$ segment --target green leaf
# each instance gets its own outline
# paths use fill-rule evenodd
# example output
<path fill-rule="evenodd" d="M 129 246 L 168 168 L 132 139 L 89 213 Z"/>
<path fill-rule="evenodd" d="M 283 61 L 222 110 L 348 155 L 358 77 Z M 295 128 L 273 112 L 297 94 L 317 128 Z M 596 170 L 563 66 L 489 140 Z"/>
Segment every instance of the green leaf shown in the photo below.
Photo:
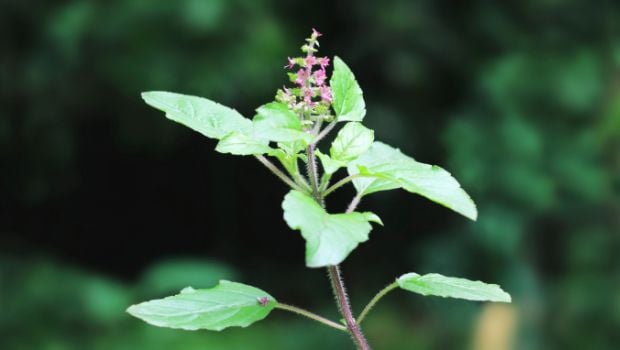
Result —
<path fill-rule="evenodd" d="M 312 141 L 312 136 L 304 131 L 299 117 L 284 104 L 276 102 L 272 102 L 264 105 L 257 109 L 258 114 L 253 119 L 255 137 L 271 141 L 282 142 L 289 142 L 301 140 L 307 143 Z"/>
<path fill-rule="evenodd" d="M 292 142 L 279 142 L 277 143 L 278 147 L 284 151 L 286 153 L 290 155 L 296 154 L 305 149 L 306 147 L 302 141 L 294 141 Z"/>
<path fill-rule="evenodd" d="M 421 275 L 414 273 L 408 273 L 398 278 L 397 282 L 400 288 L 419 294 L 462 299 L 477 301 L 511 302 L 511 296 L 500 288 L 500 286 L 493 284 L 488 284 L 478 281 L 473 281 L 465 279 L 452 277 L 448 277 L 438 274 L 431 274 Z"/>
<path fill-rule="evenodd" d="M 339 121 L 357 121 L 361 122 L 366 114 L 365 103 L 363 98 L 362 91 L 357 82 L 354 75 L 349 68 L 339 57 L 334 57 L 334 70 L 330 81 L 330 85 L 332 90 L 333 100 L 332 106 Z"/>
<path fill-rule="evenodd" d="M 335 160 L 347 163 L 355 159 L 360 155 L 366 152 L 372 144 L 374 140 L 374 131 L 365 127 L 360 122 L 349 122 L 339 131 L 331 146 L 330 151 L 331 158 Z"/>
<path fill-rule="evenodd" d="M 285 196 L 282 206 L 284 210 L 284 218 L 290 228 L 299 230 L 306 241 L 306 266 L 311 267 L 321 267 L 339 264 L 362 242 L 367 240 L 372 227 L 369 223 L 369 219 L 375 220 L 376 216 L 366 213 L 355 212 L 342 214 L 328 214 L 312 197 L 297 191 L 291 191 Z"/>
<path fill-rule="evenodd" d="M 365 176 L 352 180 L 357 191 L 365 195 L 376 192 L 399 188 L 402 188 L 409 192 L 418 194 L 447 207 L 473 220 L 477 219 L 477 210 L 474 203 L 466 192 L 461 188 L 459 183 L 449 173 L 440 167 L 418 162 L 412 158 L 403 154 L 399 150 L 380 142 L 374 142 L 367 152 L 363 154 L 349 164 L 348 169 L 350 175 L 360 173 Z"/>
<path fill-rule="evenodd" d="M 180 294 L 156 300 L 149 301 L 134 305 L 128 308 L 127 312 L 155 326 L 189 330 L 205 329 L 219 331 L 228 327 L 246 327 L 255 322 L 264 319 L 273 309 L 277 303 L 274 298 L 262 290 L 243 284 L 222 280 L 215 288 L 196 290 L 190 287 L 183 289 Z"/>
<path fill-rule="evenodd" d="M 274 150 L 268 146 L 268 141 L 263 141 L 243 133 L 236 132 L 232 132 L 221 139 L 218 143 L 215 150 L 221 153 L 228 153 L 236 155 L 258 155 L 272 152 Z"/>
<path fill-rule="evenodd" d="M 166 112 L 166 117 L 184 125 L 210 138 L 219 139 L 234 131 L 246 134 L 250 134 L 252 127 L 252 123 L 249 119 L 245 118 L 235 110 L 212 101 L 205 98 L 168 92 L 159 91 L 143 92 L 142 97 L 146 103 L 162 111 Z"/>
<path fill-rule="evenodd" d="M 338 169 L 346 166 L 346 163 L 336 160 L 332 159 L 329 155 L 324 154 L 317 149 L 315 152 L 316 156 L 318 157 L 321 162 L 323 169 L 326 173 L 331 175 L 331 174 L 335 173 Z"/>
<path fill-rule="evenodd" d="M 298 164 L 298 154 L 290 154 L 281 149 L 275 149 L 270 152 L 270 156 L 276 157 L 285 168 L 289 174 L 293 175 L 299 173 Z"/>

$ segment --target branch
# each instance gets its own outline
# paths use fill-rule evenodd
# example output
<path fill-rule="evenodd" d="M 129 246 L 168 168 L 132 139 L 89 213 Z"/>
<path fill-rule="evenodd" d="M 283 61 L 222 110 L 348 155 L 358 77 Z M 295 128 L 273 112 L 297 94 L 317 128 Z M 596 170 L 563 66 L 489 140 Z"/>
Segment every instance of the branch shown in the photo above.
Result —
<path fill-rule="evenodd" d="M 305 317 L 323 324 L 341 331 L 348 332 L 348 328 L 343 325 L 313 313 L 304 309 L 293 306 L 288 304 L 278 303 L 275 308 L 291 312 Z"/>
<path fill-rule="evenodd" d="M 329 123 L 317 136 L 313 142 L 313 144 L 316 144 L 321 140 L 334 128 L 337 123 L 337 121 L 335 120 Z"/>
<path fill-rule="evenodd" d="M 301 192 L 305 192 L 301 187 L 292 180 L 272 163 L 268 159 L 261 155 L 255 155 L 256 159 L 257 159 L 267 168 L 275 175 L 279 178 L 285 183 L 292 188 Z"/>
<path fill-rule="evenodd" d="M 398 283 L 394 282 L 383 289 L 373 297 L 369 303 L 368 303 L 360 314 L 357 319 L 359 325 L 360 324 L 361 324 L 364 319 L 371 309 L 377 304 L 379 300 L 391 291 L 399 287 Z"/>
<path fill-rule="evenodd" d="M 350 175 L 342 179 L 335 183 L 331 186 L 323 193 L 323 197 L 325 197 L 337 189 L 350 182 L 354 179 L 360 177 L 360 173 L 356 174 Z"/>

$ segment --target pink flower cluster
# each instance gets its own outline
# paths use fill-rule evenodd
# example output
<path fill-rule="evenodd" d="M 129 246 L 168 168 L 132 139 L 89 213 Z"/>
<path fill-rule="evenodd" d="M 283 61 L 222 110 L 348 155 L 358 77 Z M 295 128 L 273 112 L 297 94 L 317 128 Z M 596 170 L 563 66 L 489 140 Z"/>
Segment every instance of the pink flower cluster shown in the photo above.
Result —
<path fill-rule="evenodd" d="M 301 48 L 306 53 L 305 57 L 288 58 L 288 64 L 284 67 L 290 70 L 294 70 L 297 65 L 299 68 L 294 76 L 294 82 L 298 87 L 300 92 L 298 96 L 303 99 L 303 104 L 310 108 L 314 108 L 319 103 L 329 106 L 332 102 L 332 95 L 331 90 L 327 83 L 326 69 L 329 65 L 330 61 L 329 57 L 317 57 L 313 54 L 317 51 L 318 43 L 317 38 L 323 35 L 314 29 L 309 39 L 306 39 L 308 43 Z M 291 101 L 296 100 L 290 89 L 284 88 L 285 100 Z M 313 99 L 320 97 L 320 102 Z"/>

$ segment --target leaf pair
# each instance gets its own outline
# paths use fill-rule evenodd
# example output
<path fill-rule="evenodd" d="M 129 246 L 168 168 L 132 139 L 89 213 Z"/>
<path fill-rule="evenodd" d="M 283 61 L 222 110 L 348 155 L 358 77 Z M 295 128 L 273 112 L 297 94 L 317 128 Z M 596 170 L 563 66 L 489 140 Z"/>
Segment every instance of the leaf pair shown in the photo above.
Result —
<path fill-rule="evenodd" d="M 127 311 L 132 315 L 156 326 L 188 330 L 197 330 L 202 329 L 219 331 L 229 327 L 246 327 L 265 318 L 278 304 L 275 298 L 260 289 L 240 283 L 225 281 L 221 281 L 215 288 L 196 290 L 190 287 L 183 289 L 180 294 L 131 306 Z M 478 301 L 510 302 L 512 298 L 497 285 L 434 274 L 420 275 L 413 273 L 408 273 L 398 278 L 393 286 L 426 296 L 436 296 Z"/>

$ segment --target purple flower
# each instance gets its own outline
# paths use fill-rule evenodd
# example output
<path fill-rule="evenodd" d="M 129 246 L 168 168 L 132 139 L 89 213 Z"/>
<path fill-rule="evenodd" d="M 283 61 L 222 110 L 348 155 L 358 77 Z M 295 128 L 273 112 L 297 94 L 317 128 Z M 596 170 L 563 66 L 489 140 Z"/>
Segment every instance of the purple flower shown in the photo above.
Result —
<path fill-rule="evenodd" d="M 329 66 L 330 59 L 327 57 L 323 57 L 319 59 L 318 62 L 321 68 L 324 69 L 328 66 Z"/>
<path fill-rule="evenodd" d="M 315 71 L 313 75 L 315 84 L 320 86 L 325 84 L 326 74 L 324 69 L 320 69 L 320 70 Z"/>
<path fill-rule="evenodd" d="M 320 89 L 321 99 L 325 102 L 331 104 L 332 100 L 332 94 L 331 89 L 327 86 L 324 85 L 320 87 Z"/>
<path fill-rule="evenodd" d="M 288 57 L 288 64 L 283 67 L 290 69 L 293 69 L 296 63 L 294 59 L 290 57 Z"/>
<path fill-rule="evenodd" d="M 314 28 L 312 28 L 312 36 L 313 38 L 317 38 L 323 35 Z"/>
<path fill-rule="evenodd" d="M 317 63 L 316 57 L 312 56 L 307 56 L 305 59 L 305 64 L 306 68 L 310 69 L 311 67 Z"/>
<path fill-rule="evenodd" d="M 300 69 L 297 73 L 297 77 L 295 81 L 295 83 L 302 87 L 306 85 L 306 82 L 309 77 L 309 76 L 308 72 L 304 69 Z"/>

